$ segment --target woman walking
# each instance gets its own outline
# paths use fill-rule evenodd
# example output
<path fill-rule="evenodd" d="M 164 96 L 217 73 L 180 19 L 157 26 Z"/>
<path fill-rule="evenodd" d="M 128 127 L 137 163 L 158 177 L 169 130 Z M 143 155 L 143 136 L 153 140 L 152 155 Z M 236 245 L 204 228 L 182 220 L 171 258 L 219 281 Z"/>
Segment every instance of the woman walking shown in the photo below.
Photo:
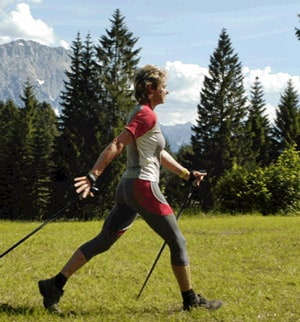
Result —
<path fill-rule="evenodd" d="M 58 274 L 52 278 L 39 281 L 39 288 L 45 308 L 51 311 L 56 311 L 58 302 L 63 294 L 63 287 L 70 277 L 79 269 L 95 256 L 109 249 L 131 225 L 139 213 L 150 227 L 165 240 L 170 250 L 170 259 L 172 270 L 178 283 L 183 301 L 183 310 L 189 310 L 193 307 L 202 307 L 208 309 L 218 309 L 223 303 L 218 300 L 207 300 L 201 295 L 195 293 L 192 286 L 190 268 L 186 248 L 185 239 L 179 228 L 172 209 L 162 194 L 159 187 L 160 165 L 186 180 L 193 180 L 198 186 L 206 174 L 198 171 L 191 172 L 178 163 L 165 149 L 165 141 L 158 124 L 157 117 L 154 111 L 157 105 L 163 104 L 168 93 L 166 86 L 166 72 L 156 66 L 148 65 L 136 71 L 134 82 L 135 97 L 138 103 L 129 115 L 127 123 L 123 130 L 101 153 L 88 175 L 75 178 L 75 184 L 76 192 L 84 198 L 92 194 L 91 188 L 106 168 L 126 147 L 127 153 L 127 167 L 117 187 L 114 207 L 105 221 L 101 231 L 96 237 L 80 246 Z"/>

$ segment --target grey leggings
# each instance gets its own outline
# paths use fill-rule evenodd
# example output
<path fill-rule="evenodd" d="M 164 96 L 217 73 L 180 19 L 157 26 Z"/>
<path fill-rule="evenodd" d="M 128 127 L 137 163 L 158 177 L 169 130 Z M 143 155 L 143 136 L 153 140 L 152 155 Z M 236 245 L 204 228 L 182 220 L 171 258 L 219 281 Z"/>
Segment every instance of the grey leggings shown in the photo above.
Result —
<path fill-rule="evenodd" d="M 105 221 L 102 230 L 96 237 L 84 244 L 79 248 L 82 252 L 88 261 L 94 256 L 108 250 L 117 240 L 131 225 L 135 219 L 138 213 L 141 215 L 151 228 L 165 240 L 170 249 L 171 261 L 172 265 L 184 266 L 188 264 L 188 260 L 185 243 L 185 239 L 180 230 L 172 210 L 161 193 L 157 183 L 144 181 L 137 179 L 122 179 L 118 186 L 116 194 L 116 204 Z"/>

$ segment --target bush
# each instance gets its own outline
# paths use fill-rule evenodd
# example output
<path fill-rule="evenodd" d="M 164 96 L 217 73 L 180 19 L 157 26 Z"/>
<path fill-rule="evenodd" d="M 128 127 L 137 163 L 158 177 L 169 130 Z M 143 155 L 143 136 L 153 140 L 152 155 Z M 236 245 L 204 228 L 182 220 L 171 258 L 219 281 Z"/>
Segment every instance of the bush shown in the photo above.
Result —
<path fill-rule="evenodd" d="M 228 172 L 220 178 L 213 192 L 216 209 L 223 212 L 238 213 L 247 213 L 257 211 L 265 206 L 265 204 L 270 198 L 270 194 L 266 186 L 262 176 L 263 172 L 261 168 L 251 171 L 242 167 L 236 167 L 232 171 Z"/>
<path fill-rule="evenodd" d="M 264 169 L 258 168 L 254 170 L 250 170 L 242 167 L 236 166 L 230 171 L 224 174 L 219 180 L 213 192 L 216 210 L 233 213 L 246 213 L 258 211 L 265 215 L 272 214 L 287 214 L 297 212 L 300 208 L 300 158 L 299 151 L 296 151 L 295 147 L 290 147 L 281 154 L 277 162 Z"/>
<path fill-rule="evenodd" d="M 266 186 L 271 193 L 271 197 L 265 209 L 262 209 L 262 213 L 267 214 L 269 213 L 274 214 L 276 213 L 283 214 L 293 213 L 300 209 L 300 153 L 293 147 L 292 147 L 285 150 L 280 156 L 277 162 L 266 169 L 264 175 Z"/>

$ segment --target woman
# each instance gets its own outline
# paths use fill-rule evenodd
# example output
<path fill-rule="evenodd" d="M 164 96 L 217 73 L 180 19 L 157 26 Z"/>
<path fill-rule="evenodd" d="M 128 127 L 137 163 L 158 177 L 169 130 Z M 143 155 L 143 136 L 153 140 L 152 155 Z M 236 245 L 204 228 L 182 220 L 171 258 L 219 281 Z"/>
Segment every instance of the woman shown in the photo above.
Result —
<path fill-rule="evenodd" d="M 120 181 L 116 193 L 116 204 L 105 221 L 101 232 L 93 239 L 84 244 L 77 250 L 59 273 L 55 277 L 45 280 L 39 281 L 39 290 L 42 295 L 45 308 L 51 311 L 57 310 L 56 305 L 63 294 L 63 288 L 68 279 L 80 268 L 93 257 L 109 249 L 112 245 L 131 225 L 139 213 L 153 230 L 165 240 L 170 250 L 172 269 L 178 283 L 183 299 L 183 309 L 188 311 L 192 307 L 198 306 L 210 309 L 217 309 L 222 305 L 222 301 L 207 300 L 192 290 L 191 276 L 184 238 L 178 226 L 172 209 L 160 191 L 159 184 L 160 164 L 187 181 L 192 179 L 197 186 L 206 174 L 196 171 L 192 173 L 182 166 L 164 149 L 165 141 L 158 124 L 154 110 L 157 105 L 163 104 L 168 93 L 166 86 L 166 72 L 154 66 L 148 65 L 136 71 L 134 83 L 135 96 L 138 104 L 129 115 L 128 122 L 123 130 L 104 150 L 99 156 L 91 171 L 85 176 L 75 178 L 75 184 L 76 192 L 84 198 L 92 194 L 91 189 L 106 167 L 127 147 L 127 168 Z"/>

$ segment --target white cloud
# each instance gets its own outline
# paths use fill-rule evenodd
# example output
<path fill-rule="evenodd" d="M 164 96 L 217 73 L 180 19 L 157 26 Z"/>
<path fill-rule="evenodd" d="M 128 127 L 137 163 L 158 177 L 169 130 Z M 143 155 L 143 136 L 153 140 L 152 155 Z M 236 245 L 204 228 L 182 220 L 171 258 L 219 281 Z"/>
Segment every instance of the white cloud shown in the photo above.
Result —
<path fill-rule="evenodd" d="M 257 76 L 263 88 L 267 114 L 272 122 L 276 115 L 276 110 L 280 100 L 280 96 L 283 94 L 289 80 L 292 80 L 293 85 L 296 91 L 300 94 L 300 76 L 293 76 L 287 73 L 281 73 L 283 72 L 276 73 L 272 73 L 272 70 L 270 66 L 268 66 L 263 69 L 259 69 L 251 70 L 247 67 L 243 70 L 245 78 L 244 81 L 246 91 L 249 93 L 252 86 Z"/>
<path fill-rule="evenodd" d="M 17 5 L 16 10 L 11 12 L 1 24 L 0 23 L 2 34 L 5 34 L 13 39 L 18 38 L 29 39 L 37 41 L 43 44 L 49 45 L 54 44 L 55 40 L 53 29 L 46 24 L 40 19 L 35 20 L 32 16 L 30 10 L 29 5 L 22 3 Z"/>
<path fill-rule="evenodd" d="M 204 79 L 204 75 L 207 73 L 207 69 L 194 64 L 185 64 L 179 61 L 173 62 L 166 62 L 166 69 L 168 73 L 169 100 L 173 100 L 180 101 L 183 103 L 194 102 L 198 101 L 199 95 L 199 90 L 201 87 Z"/>
<path fill-rule="evenodd" d="M 25 3 L 19 3 L 14 11 L 12 11 L 8 14 L 2 13 L 3 18 L 0 23 L 0 32 L 2 36 L 0 38 L 0 43 L 6 42 L 21 38 L 27 40 L 33 40 L 41 43 L 47 45 L 53 45 L 55 42 L 55 35 L 53 29 L 40 19 L 36 19 L 32 17 L 29 5 Z M 35 0 L 36 3 L 42 2 L 39 0 Z"/>
<path fill-rule="evenodd" d="M 51 46 L 52 45 L 57 45 L 67 49 L 71 48 L 65 40 L 61 39 L 60 40 L 56 37 L 53 29 L 40 19 L 36 19 L 32 16 L 29 5 L 25 3 L 18 3 L 14 11 L 8 12 L 1 8 L 6 8 L 13 3 L 21 1 L 11 0 L 1 0 L 0 6 L 0 44 L 9 42 L 18 39 L 33 40 L 45 45 Z M 32 0 L 28 2 L 37 4 L 41 4 L 44 0 Z"/>
<path fill-rule="evenodd" d="M 69 48 L 70 50 L 70 46 L 69 43 L 64 40 L 60 40 L 59 45 L 64 48 L 68 50 Z"/>
<path fill-rule="evenodd" d="M 199 103 L 200 93 L 203 83 L 204 77 L 207 73 L 207 69 L 198 65 L 192 64 L 188 64 L 178 61 L 167 62 L 165 68 L 168 73 L 168 85 L 169 95 L 167 96 L 165 104 L 157 107 L 156 111 L 158 115 L 160 122 L 165 125 L 170 125 L 189 122 L 195 123 L 197 116 L 197 104 Z M 264 90 L 267 114 L 271 120 L 275 118 L 275 110 L 279 102 L 280 96 L 284 91 L 287 85 L 288 80 L 292 79 L 295 89 L 300 93 L 300 77 L 290 75 L 286 73 L 272 73 L 271 67 L 267 67 L 263 69 L 250 70 L 247 66 L 243 69 L 244 79 L 244 83 L 245 89 L 248 95 L 256 77 L 258 76 Z"/>
<path fill-rule="evenodd" d="M 245 76 L 245 86 L 247 90 L 252 86 L 254 82 L 256 77 L 258 77 L 264 89 L 264 93 L 270 93 L 272 94 L 277 93 L 277 94 L 283 91 L 287 85 L 287 83 L 291 78 L 296 90 L 300 91 L 300 76 L 293 76 L 289 74 L 280 72 L 281 73 L 272 73 L 272 69 L 268 66 L 263 69 L 250 70 L 248 67 L 244 68 L 243 72 Z"/>
<path fill-rule="evenodd" d="M 197 115 L 197 111 L 196 107 L 199 100 L 199 96 L 204 77 L 208 69 L 195 64 L 188 64 L 178 61 L 173 62 L 167 62 L 165 68 L 168 73 L 168 85 L 167 87 L 169 94 L 166 99 L 166 103 L 162 106 L 158 106 L 156 111 L 161 123 L 167 125 L 190 122 L 194 123 Z"/>
<path fill-rule="evenodd" d="M 60 117 L 60 113 L 58 108 L 56 108 L 55 107 L 54 112 L 57 117 Z"/>

